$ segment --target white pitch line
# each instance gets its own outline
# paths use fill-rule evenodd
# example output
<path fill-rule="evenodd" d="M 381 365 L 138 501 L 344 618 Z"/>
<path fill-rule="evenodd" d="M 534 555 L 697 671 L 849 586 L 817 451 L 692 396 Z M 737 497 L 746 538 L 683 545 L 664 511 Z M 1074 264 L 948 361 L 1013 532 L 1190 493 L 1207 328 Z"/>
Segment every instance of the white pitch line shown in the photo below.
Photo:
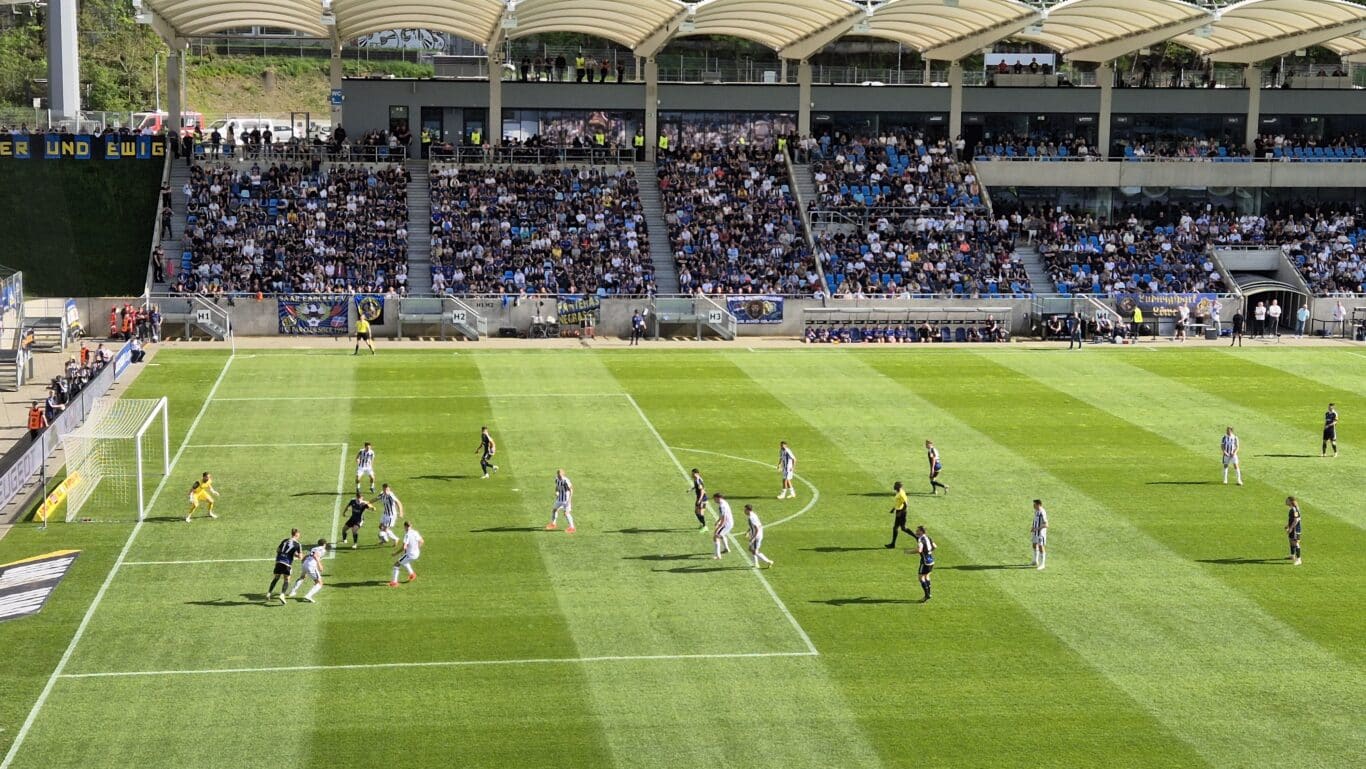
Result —
<path fill-rule="evenodd" d="M 1366 358 L 1366 354 L 1359 353 L 1350 351 L 1348 351 L 1348 354 L 1352 355 L 1357 357 Z"/>
<path fill-rule="evenodd" d="M 57 681 L 62 675 L 98 607 L 131 549 L 145 521 L 140 519 L 132 529 L 125 544 L 83 617 L 67 647 L 16 736 L 9 750 L 0 764 L 0 769 L 9 769 L 37 718 Z M 169 470 L 158 484 L 148 502 L 147 509 L 153 509 L 179 461 L 201 421 L 234 360 L 234 356 L 230 355 L 212 386 L 198 412 L 184 436 L 181 444 L 171 461 Z"/>
<path fill-rule="evenodd" d="M 765 528 L 772 528 L 797 518 L 809 511 L 818 503 L 820 496 L 818 488 L 808 480 L 799 474 L 794 473 L 794 477 L 806 485 L 812 491 L 812 496 L 808 504 L 795 513 L 773 522 L 765 524 Z M 710 455 L 767 467 L 773 466 L 769 463 L 758 460 L 708 450 L 678 447 L 672 447 L 677 451 Z"/>
<path fill-rule="evenodd" d="M 338 531 L 340 524 L 340 513 L 346 477 L 346 467 L 349 451 L 349 444 L 344 441 L 341 445 L 341 454 L 336 497 L 334 501 L 334 508 L 332 514 L 332 525 L 330 543 L 332 547 L 326 554 L 325 558 L 334 558 L 336 553 Z"/>
<path fill-rule="evenodd" d="M 820 654 L 807 633 L 774 590 L 769 582 L 758 568 L 752 568 L 751 571 L 798 634 L 812 655 Z M 690 480 L 691 476 L 679 460 L 674 452 L 630 393 L 622 393 L 664 450 L 685 480 Z M 732 534 L 731 541 L 741 553 L 746 552 Z"/>
<path fill-rule="evenodd" d="M 250 448 L 293 448 L 314 447 L 335 446 L 339 444 L 335 441 L 329 442 L 307 443 L 243 443 L 221 444 L 193 444 L 187 447 L 194 449 L 227 449 Z"/>
<path fill-rule="evenodd" d="M 285 396 L 254 396 L 217 398 L 217 402 L 319 401 L 374 400 L 423 400 L 456 399 L 513 398 L 560 398 L 583 397 L 621 397 L 623 393 L 609 392 L 582 392 L 578 393 L 490 393 L 434 394 L 426 395 L 408 394 L 386 395 L 327 395 Z"/>
<path fill-rule="evenodd" d="M 84 679 L 189 675 L 235 674 L 387 669 L 569 664 L 585 664 L 607 662 L 634 662 L 804 657 L 819 656 L 816 651 L 795 652 L 763 652 L 665 655 L 622 655 L 567 658 L 535 658 L 488 660 L 470 660 L 314 665 L 245 668 L 193 669 L 145 671 L 122 671 L 62 674 L 63 679 Z"/>
<path fill-rule="evenodd" d="M 125 561 L 122 566 L 147 566 L 180 565 L 211 564 L 261 562 L 273 562 L 274 558 L 235 558 L 232 559 L 175 560 L 153 561 Z"/>

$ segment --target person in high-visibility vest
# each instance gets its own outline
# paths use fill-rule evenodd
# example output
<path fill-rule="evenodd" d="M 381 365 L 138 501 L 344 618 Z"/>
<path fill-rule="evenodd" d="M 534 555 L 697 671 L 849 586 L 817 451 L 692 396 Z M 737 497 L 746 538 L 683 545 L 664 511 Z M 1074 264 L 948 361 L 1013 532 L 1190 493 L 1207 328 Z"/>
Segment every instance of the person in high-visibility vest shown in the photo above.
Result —
<path fill-rule="evenodd" d="M 787 150 L 788 141 L 785 136 L 780 136 L 777 140 L 777 144 L 778 150 L 780 154 L 786 154 Z"/>
<path fill-rule="evenodd" d="M 360 345 L 363 341 L 373 356 L 375 351 L 371 335 L 371 328 L 369 320 L 366 318 L 363 312 L 358 312 L 355 333 L 355 347 L 352 355 L 358 354 Z M 372 481 L 372 492 L 373 490 L 373 479 Z"/>
<path fill-rule="evenodd" d="M 595 145 L 599 147 L 605 147 L 606 141 L 605 133 L 601 130 L 595 131 L 594 139 Z"/>
<path fill-rule="evenodd" d="M 668 154 L 670 141 L 667 134 L 660 134 L 657 143 L 658 149 L 661 153 Z"/>
<path fill-rule="evenodd" d="M 28 421 L 28 425 L 31 441 L 36 441 L 38 437 L 48 425 L 48 423 L 43 406 L 39 402 L 34 401 L 29 412 Z"/>
<path fill-rule="evenodd" d="M 470 137 L 472 145 L 476 147 L 482 146 L 482 130 L 476 128 L 471 131 Z"/>
<path fill-rule="evenodd" d="M 586 72 L 586 61 L 584 56 L 581 54 L 574 59 L 575 73 L 575 79 L 577 83 L 582 83 Z"/>
<path fill-rule="evenodd" d="M 644 159 L 644 155 L 645 137 L 642 131 L 638 130 L 636 134 L 633 138 L 633 144 L 635 151 L 636 160 L 640 161 Z"/>

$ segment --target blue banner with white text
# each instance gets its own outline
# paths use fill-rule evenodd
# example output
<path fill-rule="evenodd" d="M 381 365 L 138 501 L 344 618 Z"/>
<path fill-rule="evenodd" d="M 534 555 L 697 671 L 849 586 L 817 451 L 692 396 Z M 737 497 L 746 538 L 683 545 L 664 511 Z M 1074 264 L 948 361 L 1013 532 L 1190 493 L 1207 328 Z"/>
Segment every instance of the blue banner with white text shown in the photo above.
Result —
<path fill-rule="evenodd" d="M 1192 316 L 1209 316 L 1212 308 L 1218 297 L 1213 293 L 1186 292 L 1182 293 L 1124 293 L 1115 295 L 1115 303 L 1122 316 L 1127 319 L 1131 317 L 1135 308 L 1140 309 L 1145 317 L 1177 317 L 1181 306 L 1186 306 Z"/>
<path fill-rule="evenodd" d="M 86 134 L 12 134 L 0 133 L 0 160 L 60 159 L 81 160 L 101 159 L 110 160 L 160 160 L 166 156 L 165 138 L 161 136 L 112 134 L 101 136 Z"/>
<path fill-rule="evenodd" d="M 322 335 L 343 336 L 349 334 L 349 297 L 342 295 L 283 295 L 278 298 L 279 316 L 279 333 L 293 335 Z"/>

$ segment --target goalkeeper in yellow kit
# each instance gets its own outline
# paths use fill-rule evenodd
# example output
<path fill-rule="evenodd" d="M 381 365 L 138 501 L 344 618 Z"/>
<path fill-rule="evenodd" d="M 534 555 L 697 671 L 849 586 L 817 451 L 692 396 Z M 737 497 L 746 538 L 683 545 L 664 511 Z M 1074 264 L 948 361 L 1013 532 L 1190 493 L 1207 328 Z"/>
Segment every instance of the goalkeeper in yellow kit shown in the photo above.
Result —
<path fill-rule="evenodd" d="M 204 472 L 201 478 L 193 483 L 189 492 L 189 498 L 190 508 L 184 520 L 189 522 L 194 512 L 202 503 L 206 503 L 208 517 L 213 518 L 217 517 L 214 511 L 215 500 L 219 494 L 213 487 L 213 482 L 211 476 L 208 472 Z"/>

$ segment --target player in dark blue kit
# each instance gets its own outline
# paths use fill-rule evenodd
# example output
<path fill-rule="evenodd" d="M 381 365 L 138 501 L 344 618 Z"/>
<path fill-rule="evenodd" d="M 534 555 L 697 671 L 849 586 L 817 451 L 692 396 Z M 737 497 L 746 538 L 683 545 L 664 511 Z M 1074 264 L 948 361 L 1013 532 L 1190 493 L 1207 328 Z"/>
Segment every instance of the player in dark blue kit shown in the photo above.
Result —
<path fill-rule="evenodd" d="M 281 541 L 277 547 L 274 565 L 273 577 L 266 595 L 266 602 L 269 603 L 278 582 L 281 588 L 279 596 L 280 603 L 286 603 L 285 594 L 289 587 L 293 561 L 300 558 L 302 551 L 302 547 L 299 541 L 300 534 L 298 528 L 293 528 L 289 537 Z"/>
<path fill-rule="evenodd" d="M 483 473 L 482 478 L 486 479 L 490 477 L 490 472 L 498 472 L 498 466 L 492 463 L 492 459 L 496 451 L 496 445 L 489 432 L 486 426 L 481 428 L 481 434 L 480 445 L 478 450 L 481 455 L 481 469 Z"/>
<path fill-rule="evenodd" d="M 931 598 L 931 574 L 935 561 L 933 554 L 936 545 L 926 532 L 925 528 L 922 524 L 916 528 L 917 544 L 917 553 L 920 559 L 919 574 L 920 583 L 924 594 L 923 602 L 928 602 Z"/>
<path fill-rule="evenodd" d="M 343 529 L 342 538 L 342 544 L 346 542 L 347 532 L 351 533 L 353 540 L 353 549 L 358 548 L 360 527 L 362 527 L 364 512 L 368 509 L 373 509 L 373 505 L 364 499 L 358 490 L 355 498 L 349 501 L 347 505 L 349 516 Z"/>
<path fill-rule="evenodd" d="M 932 494 L 937 494 L 938 489 L 942 488 L 947 495 L 949 487 L 945 484 L 937 480 L 942 470 L 942 465 L 939 454 L 932 441 L 926 440 L 925 443 L 929 468 L 929 480 L 931 484 L 931 490 Z"/>
<path fill-rule="evenodd" d="M 1292 496 L 1285 499 L 1288 510 L 1287 524 L 1285 528 L 1289 540 L 1290 558 L 1295 566 L 1302 565 L 1300 541 L 1302 532 L 1302 521 L 1296 498 Z"/>
<path fill-rule="evenodd" d="M 693 468 L 691 472 L 692 483 L 695 499 L 694 514 L 700 525 L 699 531 L 705 531 L 709 528 L 706 521 L 707 501 L 707 494 L 703 478 L 697 468 Z"/>
<path fill-rule="evenodd" d="M 1321 448 L 1321 456 L 1325 456 L 1330 443 L 1332 448 L 1334 457 L 1338 457 L 1338 451 L 1336 435 L 1336 427 L 1338 420 L 1338 416 L 1333 403 L 1330 403 L 1324 417 L 1324 421 L 1323 438 Z"/>

